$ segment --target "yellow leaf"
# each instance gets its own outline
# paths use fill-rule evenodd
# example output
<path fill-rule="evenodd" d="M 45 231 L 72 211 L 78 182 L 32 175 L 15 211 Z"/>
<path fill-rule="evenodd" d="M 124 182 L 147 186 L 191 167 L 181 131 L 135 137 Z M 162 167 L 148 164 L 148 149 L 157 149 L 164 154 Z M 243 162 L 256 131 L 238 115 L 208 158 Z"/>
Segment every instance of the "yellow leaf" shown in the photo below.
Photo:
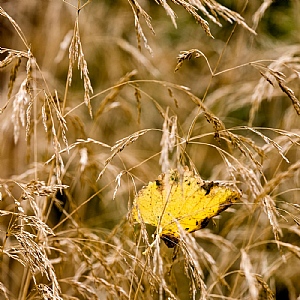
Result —
<path fill-rule="evenodd" d="M 163 173 L 157 179 L 141 189 L 134 201 L 131 214 L 133 220 L 139 223 L 143 222 L 151 225 L 157 227 L 157 232 L 169 248 L 173 247 L 178 243 L 180 236 L 180 231 L 179 227 L 188 232 L 192 232 L 205 227 L 211 218 L 217 215 L 226 209 L 233 203 L 240 199 L 240 192 L 230 187 L 220 183 L 211 181 L 204 181 L 197 175 L 186 169 L 181 176 L 177 170 L 170 170 L 167 174 Z"/>

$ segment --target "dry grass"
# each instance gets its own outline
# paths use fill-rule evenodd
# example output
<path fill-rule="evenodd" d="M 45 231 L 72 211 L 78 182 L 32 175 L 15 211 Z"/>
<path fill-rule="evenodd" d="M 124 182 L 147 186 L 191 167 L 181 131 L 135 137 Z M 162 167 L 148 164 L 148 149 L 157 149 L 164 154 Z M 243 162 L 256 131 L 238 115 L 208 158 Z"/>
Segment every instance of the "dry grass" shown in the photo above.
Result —
<path fill-rule="evenodd" d="M 0 161 L 2 169 L 0 182 L 0 299 L 276 299 L 299 299 L 300 242 L 299 159 L 300 134 L 299 127 L 300 103 L 299 1 L 240 1 L 188 0 L 156 1 L 144 0 L 112 1 L 21 1 L 5 1 L 0 8 L 1 41 L 0 50 L 0 132 L 1 136 Z M 225 180 L 238 186 L 243 194 L 241 202 L 233 205 L 206 228 L 191 234 L 182 232 L 179 245 L 169 250 L 148 226 L 131 224 L 128 216 L 135 196 L 141 187 L 171 168 L 179 169 L 186 165 L 208 180 Z M 286 22 L 276 22 L 283 16 Z"/>

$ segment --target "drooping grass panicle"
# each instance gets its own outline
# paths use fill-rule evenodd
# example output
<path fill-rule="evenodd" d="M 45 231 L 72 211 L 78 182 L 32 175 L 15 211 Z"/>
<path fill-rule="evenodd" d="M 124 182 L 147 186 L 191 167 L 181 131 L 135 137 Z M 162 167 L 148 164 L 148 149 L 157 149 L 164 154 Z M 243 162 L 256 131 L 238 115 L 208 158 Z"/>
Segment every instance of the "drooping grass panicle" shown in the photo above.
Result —
<path fill-rule="evenodd" d="M 264 0 L 263 2 L 256 11 L 253 15 L 252 17 L 253 27 L 252 25 L 253 30 L 256 30 L 258 26 L 259 23 L 263 17 L 268 8 L 269 8 L 274 1 L 275 0 Z"/>
<path fill-rule="evenodd" d="M 168 111 L 167 109 L 165 119 L 162 130 L 162 136 L 160 144 L 162 149 L 161 152 L 159 163 L 160 164 L 162 168 L 162 172 L 165 173 L 171 168 L 170 162 L 169 153 L 173 153 L 172 152 L 175 147 L 177 143 L 177 120 L 176 116 L 172 117 L 168 117 Z"/>
<path fill-rule="evenodd" d="M 69 48 L 69 65 L 67 81 L 70 86 L 72 82 L 72 75 L 73 71 L 72 71 L 77 59 L 77 66 L 80 71 L 81 77 L 84 83 L 84 102 L 88 108 L 91 118 L 92 116 L 92 109 L 90 101 L 90 93 L 93 93 L 93 90 L 89 76 L 89 73 L 86 60 L 84 55 L 79 29 L 79 13 L 76 18 L 74 27 L 73 36 Z"/>
<path fill-rule="evenodd" d="M 104 111 L 107 106 L 115 101 L 116 97 L 120 94 L 121 90 L 126 86 L 123 84 L 131 80 L 131 78 L 137 74 L 137 72 L 138 71 L 134 70 L 130 72 L 129 72 L 122 77 L 117 83 L 115 87 L 116 88 L 111 89 L 109 93 L 101 102 L 96 113 L 95 114 L 95 118 L 98 118 Z"/>
<path fill-rule="evenodd" d="M 6 18 L 7 18 L 14 28 L 16 32 L 22 41 L 27 50 L 31 49 L 22 30 L 15 20 L 0 6 L 0 15 Z"/>
<path fill-rule="evenodd" d="M 252 96 L 252 107 L 250 111 L 249 121 L 249 125 L 252 125 L 256 113 L 262 101 L 266 98 L 271 100 L 275 87 L 276 82 L 279 87 L 291 100 L 295 110 L 299 116 L 300 110 L 300 103 L 295 94 L 293 90 L 287 86 L 285 82 L 295 79 L 295 73 L 298 74 L 300 68 L 299 65 L 299 60 L 298 56 L 299 52 L 297 48 L 291 47 L 286 53 L 268 65 L 265 65 L 261 63 L 250 63 L 259 70 L 262 77 L 256 87 Z M 292 70 L 292 74 L 287 77 L 284 74 L 285 69 Z"/>
<path fill-rule="evenodd" d="M 146 129 L 134 133 L 116 142 L 114 146 L 111 147 L 111 151 L 113 151 L 113 152 L 110 157 L 106 159 L 104 163 L 104 167 L 98 176 L 98 180 L 100 179 L 107 168 L 109 164 L 117 154 L 124 150 L 124 148 L 133 143 L 141 136 L 145 134 L 150 131 L 152 130 L 150 129 Z"/>
<path fill-rule="evenodd" d="M 242 26 L 247 30 L 253 34 L 256 34 L 254 28 L 254 30 L 248 26 L 243 17 L 238 13 L 234 11 L 233 11 L 217 2 L 217 1 L 206 0 L 202 1 L 197 0 L 189 1 L 198 8 L 199 8 L 204 15 L 208 17 L 216 24 L 220 26 L 222 26 L 218 19 L 218 16 L 222 17 L 225 20 L 230 23 L 236 22 L 238 24 Z"/>
<path fill-rule="evenodd" d="M 207 287 L 204 281 L 203 280 L 203 272 L 201 267 L 199 264 L 195 250 L 193 247 L 190 247 L 190 243 L 186 244 L 184 240 L 181 245 L 182 245 L 181 249 L 183 254 L 185 258 L 185 272 L 187 276 L 190 276 L 191 280 L 191 294 L 195 297 L 198 288 L 200 292 L 200 299 L 207 299 L 208 296 L 207 291 Z"/>
<path fill-rule="evenodd" d="M 13 103 L 13 107 L 12 122 L 14 125 L 14 139 L 15 143 L 17 143 L 19 138 L 20 132 L 20 126 L 21 126 L 25 127 L 26 113 L 28 103 L 29 105 L 30 99 L 29 88 L 28 86 L 29 84 L 26 77 L 26 79 L 24 79 L 20 86 L 19 90 L 15 96 Z"/>
<path fill-rule="evenodd" d="M 151 23 L 151 18 L 136 0 L 128 0 L 129 3 L 132 9 L 133 15 L 134 13 L 134 17 L 135 23 L 134 21 L 139 50 L 140 49 L 141 49 L 140 41 L 143 40 L 145 48 L 151 53 L 153 53 L 153 51 L 149 45 L 146 37 L 143 31 L 142 27 L 140 23 L 140 15 L 143 17 L 146 22 L 147 25 L 154 35 L 155 33 Z"/>
<path fill-rule="evenodd" d="M 185 51 L 181 51 L 177 58 L 177 64 L 175 68 L 175 72 L 178 71 L 181 67 L 184 61 L 189 60 L 194 56 L 194 58 L 204 57 L 205 60 L 207 64 L 211 74 L 213 75 L 213 71 L 212 71 L 211 67 L 207 58 L 202 51 L 201 51 L 197 49 L 190 49 L 192 50 Z"/>

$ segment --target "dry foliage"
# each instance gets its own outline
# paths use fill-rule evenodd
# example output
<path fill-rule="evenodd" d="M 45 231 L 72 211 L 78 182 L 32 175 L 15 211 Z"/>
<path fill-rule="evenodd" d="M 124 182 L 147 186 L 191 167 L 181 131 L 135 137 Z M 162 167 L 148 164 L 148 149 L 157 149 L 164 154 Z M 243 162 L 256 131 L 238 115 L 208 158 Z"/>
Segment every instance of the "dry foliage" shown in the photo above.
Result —
<path fill-rule="evenodd" d="M 0 299 L 212 299 L 299 299 L 300 244 L 299 159 L 300 133 L 299 128 L 300 96 L 299 1 L 234 1 L 190 0 L 66 1 L 16 1 L 5 1 L 0 8 L 1 43 L 0 48 L 0 132 L 1 136 L 0 161 L 2 168 L 0 179 Z M 179 245 L 169 250 L 149 226 L 131 224 L 129 216 L 133 200 L 140 188 L 171 168 L 182 170 L 185 165 L 208 180 L 225 180 L 239 187 L 243 194 L 242 201 L 232 206 L 205 229 L 189 234 L 182 230 Z M 278 14 L 286 17 L 285 22 L 277 22 Z M 167 14 L 172 22 L 163 22 Z M 271 27 L 276 27 L 275 37 Z"/>

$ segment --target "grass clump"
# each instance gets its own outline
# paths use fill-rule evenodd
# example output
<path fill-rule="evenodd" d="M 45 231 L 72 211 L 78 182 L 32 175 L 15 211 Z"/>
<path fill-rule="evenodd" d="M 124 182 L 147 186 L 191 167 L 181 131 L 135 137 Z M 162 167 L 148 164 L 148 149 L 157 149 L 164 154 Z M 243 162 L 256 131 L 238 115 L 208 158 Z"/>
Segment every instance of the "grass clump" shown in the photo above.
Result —
<path fill-rule="evenodd" d="M 297 299 L 300 294 L 298 281 L 300 261 L 299 228 L 299 113 L 299 75 L 300 69 L 298 1 L 282 3 L 269 1 L 143 1 L 32 1 L 26 4 L 20 1 L 3 3 L 0 7 L 1 38 L 0 53 L 0 113 L 1 137 L 0 160 L 2 168 L 0 180 L 0 298 L 7 299 L 243 299 Z M 170 250 L 155 234 L 155 229 L 143 223 L 133 225 L 130 215 L 134 198 L 145 184 L 172 169 L 182 170 L 185 165 L 206 180 L 222 181 L 237 187 L 242 193 L 242 197 L 205 228 L 190 234 L 181 229 L 179 244 Z M 286 12 L 288 25 L 275 21 L 283 8 Z M 275 22 L 280 36 L 267 31 Z"/>

